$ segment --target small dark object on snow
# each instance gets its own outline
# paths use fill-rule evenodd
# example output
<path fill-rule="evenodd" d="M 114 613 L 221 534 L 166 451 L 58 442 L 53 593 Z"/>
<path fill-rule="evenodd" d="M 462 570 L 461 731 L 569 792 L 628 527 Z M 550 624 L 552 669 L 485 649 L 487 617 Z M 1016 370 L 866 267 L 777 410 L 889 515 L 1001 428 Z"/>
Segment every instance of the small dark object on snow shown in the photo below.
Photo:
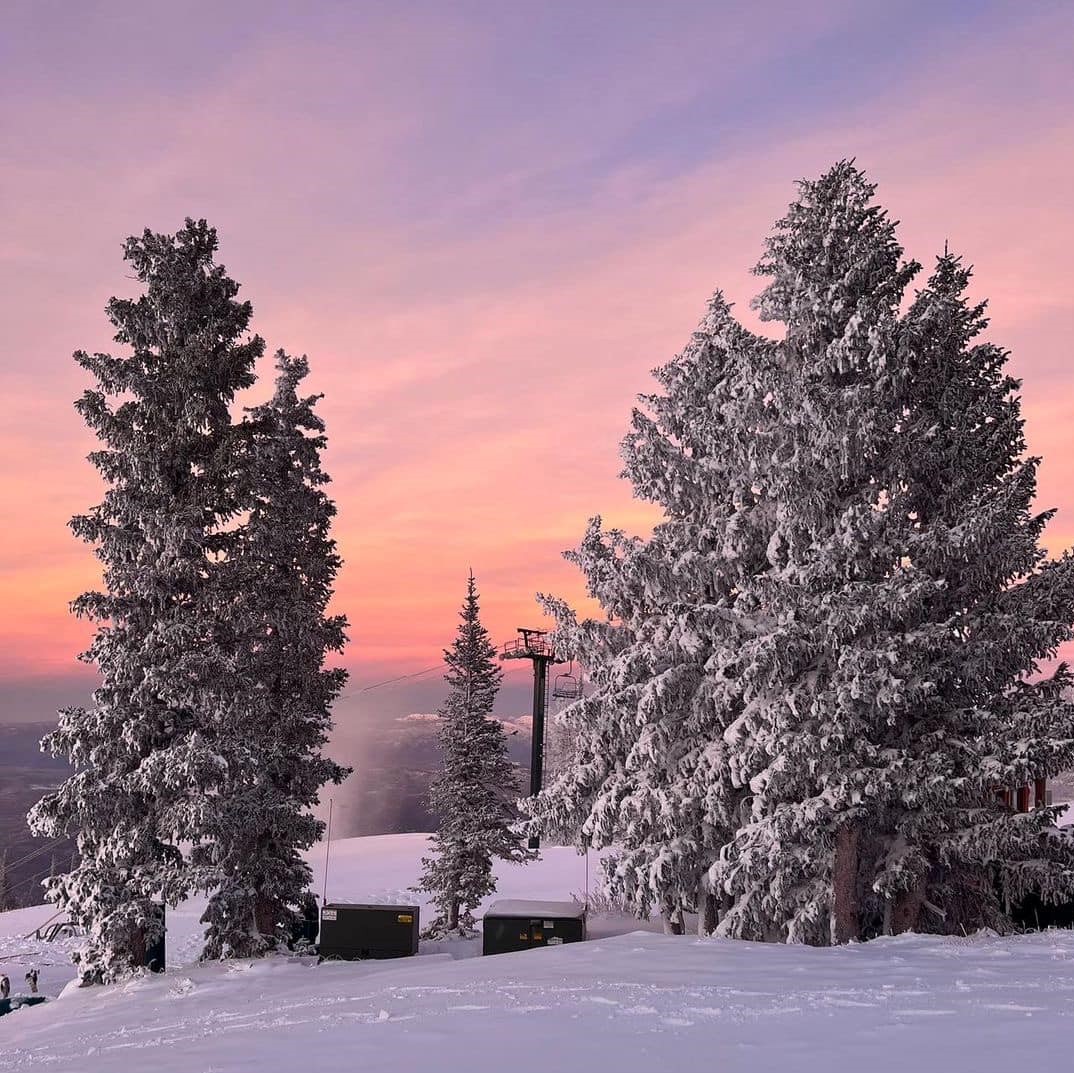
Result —
<path fill-rule="evenodd" d="M 27 986 L 32 994 L 37 994 L 38 990 L 38 980 L 39 976 L 37 968 L 31 968 L 25 975 L 25 981 Z"/>
<path fill-rule="evenodd" d="M 0 999 L 0 1016 L 10 1013 L 24 1006 L 28 1007 L 40 1004 L 48 1001 L 47 997 L 42 995 L 30 996 L 17 995 L 11 998 L 4 998 Z"/>
<path fill-rule="evenodd" d="M 493 903 L 483 915 L 483 955 L 489 955 L 582 941 L 586 940 L 586 915 L 584 907 L 574 902 L 556 902 L 513 900 L 501 900 Z"/>
<path fill-rule="evenodd" d="M 0 973 L 0 999 L 7 999 L 10 993 L 10 983 L 9 978 L 5 975 Z"/>
<path fill-rule="evenodd" d="M 354 960 L 391 958 L 415 955 L 418 949 L 419 911 L 418 906 L 328 903 L 322 909 L 318 951 L 322 960 Z"/>

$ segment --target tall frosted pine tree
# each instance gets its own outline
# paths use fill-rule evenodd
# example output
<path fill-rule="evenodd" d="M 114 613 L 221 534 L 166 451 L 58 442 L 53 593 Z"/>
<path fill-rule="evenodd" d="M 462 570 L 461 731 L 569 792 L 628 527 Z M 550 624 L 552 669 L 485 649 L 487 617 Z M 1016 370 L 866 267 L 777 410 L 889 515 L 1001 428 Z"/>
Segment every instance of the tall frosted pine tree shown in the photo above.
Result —
<path fill-rule="evenodd" d="M 605 618 L 580 622 L 564 602 L 543 597 L 545 607 L 556 619 L 557 644 L 584 664 L 593 690 L 563 714 L 575 737 L 575 764 L 526 807 L 540 827 L 576 830 L 581 846 L 612 848 L 602 859 L 607 891 L 641 915 L 658 908 L 669 931 L 681 931 L 683 910 L 697 911 L 699 931 L 711 933 L 725 904 L 708 873 L 739 825 L 747 791 L 735 783 L 727 732 L 742 711 L 737 652 L 763 625 L 764 611 L 745 582 L 765 565 L 771 510 L 761 495 L 757 473 L 771 448 L 771 417 L 765 371 L 772 359 L 772 346 L 739 326 L 723 296 L 717 293 L 684 352 L 654 373 L 662 392 L 645 396 L 621 449 L 636 496 L 659 505 L 665 516 L 646 540 L 591 524 L 579 549 L 567 555 L 584 573 L 589 594 L 599 602 Z"/>
<path fill-rule="evenodd" d="M 196 882 L 182 855 L 182 843 L 201 839 L 226 760 L 220 751 L 239 700 L 234 637 L 229 620 L 220 614 L 219 565 L 235 549 L 229 526 L 240 507 L 234 474 L 236 441 L 229 409 L 237 391 L 250 385 L 263 342 L 246 336 L 252 306 L 237 300 L 238 285 L 215 260 L 217 233 L 204 222 L 189 220 L 175 236 L 149 232 L 127 240 L 124 255 L 145 290 L 137 299 L 113 298 L 106 307 L 119 343 L 131 349 L 127 356 L 78 352 L 74 357 L 98 382 L 76 405 L 102 445 L 89 457 L 107 485 L 102 503 L 70 523 L 77 536 L 94 545 L 103 569 L 103 588 L 77 597 L 73 612 L 100 623 L 84 659 L 96 665 L 101 679 L 90 706 L 66 709 L 43 747 L 68 759 L 78 772 L 32 809 L 30 823 L 38 835 L 73 834 L 79 851 L 73 869 L 50 882 L 47 896 L 87 931 L 77 968 L 82 984 L 114 980 L 139 961 L 160 927 L 153 901 L 177 902 Z"/>
<path fill-rule="evenodd" d="M 438 713 L 441 719 L 440 742 L 444 766 L 431 782 L 430 803 L 441 823 L 432 837 L 433 855 L 422 860 L 424 870 L 417 889 L 431 894 L 438 913 L 424 934 L 432 938 L 473 935 L 473 911 L 483 898 L 495 891 L 494 860 L 522 861 L 529 856 L 511 827 L 516 818 L 513 801 L 518 792 L 517 778 L 509 755 L 503 725 L 491 717 L 502 674 L 490 636 L 480 620 L 479 599 L 475 580 L 471 572 L 455 640 L 444 655 L 448 668 L 444 677 L 451 691 Z"/>
<path fill-rule="evenodd" d="M 772 624 L 742 648 L 744 713 L 736 731 L 735 780 L 750 788 L 750 813 L 713 877 L 735 902 L 720 931 L 740 937 L 825 943 L 859 936 L 863 863 L 883 850 L 875 836 L 882 804 L 874 779 L 888 735 L 917 702 L 921 683 L 901 666 L 907 612 L 941 585 L 901 561 L 907 534 L 907 521 L 889 508 L 896 437 L 903 417 L 906 377 L 900 354 L 899 302 L 919 265 L 904 262 L 893 222 L 872 200 L 874 188 L 851 163 L 842 162 L 818 180 L 799 183 L 799 196 L 775 228 L 757 272 L 770 282 L 755 303 L 763 318 L 786 328 L 769 386 L 781 421 L 764 487 L 775 508 L 766 566 L 749 584 Z"/>
<path fill-rule="evenodd" d="M 780 342 L 758 340 L 734 325 L 718 297 L 687 351 L 657 374 L 665 394 L 647 397 L 623 448 L 635 494 L 661 505 L 666 516 L 646 541 L 592 523 L 575 560 L 606 617 L 581 623 L 561 600 L 543 600 L 557 620 L 557 641 L 587 667 L 593 693 L 563 714 L 576 736 L 575 765 L 527 807 L 538 825 L 578 831 L 581 844 L 614 848 L 605 859 L 609 888 L 641 913 L 656 905 L 675 928 L 683 908 L 698 909 L 700 930 L 748 938 L 830 944 L 909 928 L 948 931 L 1009 924 L 1007 909 L 1030 890 L 1055 899 L 1071 889 L 1071 841 L 1054 828 L 1052 807 L 1015 814 L 996 793 L 1074 764 L 1074 738 L 1065 667 L 1040 677 L 1074 622 L 1071 558 L 1049 561 L 1038 544 L 1049 514 L 1032 513 L 1037 460 L 1025 458 L 1021 416 L 1002 350 L 973 341 L 984 326 L 983 309 L 965 301 L 966 273 L 948 257 L 905 315 L 901 303 L 918 266 L 905 260 L 891 221 L 859 168 L 844 161 L 801 190 L 770 239 L 758 272 L 770 281 L 757 303 L 763 317 L 784 326 Z"/>
<path fill-rule="evenodd" d="M 912 521 L 905 560 L 941 582 L 908 623 L 917 671 L 928 684 L 910 718 L 901 726 L 900 751 L 890 750 L 889 826 L 895 834 L 871 883 L 886 911 L 883 930 L 969 931 L 985 926 L 1003 930 L 1010 925 L 1008 910 L 1030 892 L 1049 900 L 1068 897 L 1074 888 L 1074 844 L 1054 828 L 1058 807 L 1036 806 L 1026 813 L 1012 811 L 1015 789 L 1074 767 L 1074 706 L 1069 699 L 1070 677 L 1064 664 L 1042 674 L 1062 643 L 1071 639 L 1074 616 L 1074 562 L 1068 554 L 1053 562 L 1039 545 L 1052 511 L 1034 511 L 1039 458 L 1027 457 L 1017 382 L 1007 370 L 1007 352 L 978 338 L 987 327 L 986 306 L 967 299 L 971 272 L 946 251 L 905 317 L 903 335 L 909 389 L 893 505 Z"/>
<path fill-rule="evenodd" d="M 1049 826 L 1055 811 L 1042 808 L 1020 817 L 999 803 L 995 793 L 1011 783 L 1053 774 L 1071 760 L 1071 709 L 1062 698 L 1065 672 L 1031 685 L 1027 681 L 1069 636 L 1074 607 L 1069 560 L 1048 564 L 1037 543 L 1047 516 L 1032 515 L 1036 461 L 1024 459 L 1021 421 L 1000 350 L 968 344 L 983 327 L 982 309 L 964 303 L 965 276 L 949 258 L 904 318 L 899 305 L 918 265 L 904 262 L 893 223 L 873 199 L 874 187 L 854 165 L 843 161 L 816 181 L 807 182 L 770 239 L 758 272 L 771 281 L 757 302 L 763 316 L 786 327 L 771 387 L 782 430 L 765 485 L 775 508 L 768 568 L 751 583 L 776 626 L 742 650 L 744 708 L 735 752 L 736 780 L 750 789 L 750 814 L 711 875 L 734 903 L 720 931 L 742 937 L 832 944 L 915 927 L 941 931 L 1004 923 L 1003 905 L 1035 885 L 1053 896 L 1069 881 L 1069 843 Z"/>
<path fill-rule="evenodd" d="M 340 561 L 330 529 L 335 507 L 324 488 L 330 479 L 321 466 L 326 427 L 315 409 L 319 397 L 299 394 L 309 366 L 305 357 L 296 358 L 277 352 L 275 392 L 270 402 L 250 410 L 243 426 L 247 515 L 224 573 L 223 589 L 236 630 L 237 671 L 243 683 L 243 704 L 235 709 L 224 752 L 227 767 L 204 841 L 192 854 L 213 891 L 203 919 L 208 926 L 204 957 L 251 957 L 269 951 L 288 936 L 312 873 L 301 854 L 322 836 L 324 824 L 310 813 L 325 782 L 339 783 L 349 772 L 322 754 L 332 725 L 331 706 L 347 679 L 345 669 L 325 666 L 326 657 L 344 648 L 346 620 L 327 611 Z"/>

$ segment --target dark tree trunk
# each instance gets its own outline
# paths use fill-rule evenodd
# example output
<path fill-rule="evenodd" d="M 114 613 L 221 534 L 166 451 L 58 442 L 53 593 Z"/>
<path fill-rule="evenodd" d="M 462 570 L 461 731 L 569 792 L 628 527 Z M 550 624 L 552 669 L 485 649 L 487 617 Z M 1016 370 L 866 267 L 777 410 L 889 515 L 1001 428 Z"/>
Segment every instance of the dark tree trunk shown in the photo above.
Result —
<path fill-rule="evenodd" d="M 858 871 L 858 851 L 860 836 L 860 826 L 854 822 L 840 827 L 836 835 L 833 872 L 833 901 L 831 919 L 831 941 L 834 946 L 860 938 L 859 910 L 857 889 Z"/>
<path fill-rule="evenodd" d="M 130 959 L 132 967 L 145 967 L 147 960 L 147 941 L 146 932 L 143 927 L 136 926 L 132 928 L 130 935 Z"/>
<path fill-rule="evenodd" d="M 255 897 L 254 908 L 254 921 L 257 931 L 270 946 L 274 945 L 277 937 L 276 930 L 277 921 L 274 901 L 263 892 L 259 892 Z"/>
<path fill-rule="evenodd" d="M 681 908 L 678 904 L 669 900 L 663 900 L 661 907 L 664 934 L 673 935 L 683 935 L 683 929 Z"/>
<path fill-rule="evenodd" d="M 714 933 L 717 923 L 717 898 L 715 894 L 705 890 L 699 885 L 698 896 L 698 935 L 702 937 L 710 936 Z"/>
<path fill-rule="evenodd" d="M 925 896 L 925 878 L 923 877 L 910 889 L 899 893 L 894 899 L 891 906 L 891 914 L 890 933 L 896 935 L 906 932 L 918 931 L 919 927 L 919 920 Z"/>

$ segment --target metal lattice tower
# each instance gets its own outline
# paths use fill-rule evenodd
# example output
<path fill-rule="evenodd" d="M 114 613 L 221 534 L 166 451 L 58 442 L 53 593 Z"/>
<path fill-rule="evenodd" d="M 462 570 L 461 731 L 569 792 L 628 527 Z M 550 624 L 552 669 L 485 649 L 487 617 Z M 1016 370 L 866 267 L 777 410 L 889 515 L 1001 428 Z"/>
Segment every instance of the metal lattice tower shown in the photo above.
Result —
<path fill-rule="evenodd" d="M 519 628 L 519 637 L 505 644 L 500 659 L 527 659 L 532 662 L 534 678 L 532 712 L 533 723 L 532 730 L 530 781 L 530 795 L 535 796 L 542 789 L 544 753 L 545 719 L 548 699 L 548 665 L 566 662 L 557 657 L 553 646 L 548 639 L 547 631 Z M 539 849 L 539 837 L 535 835 L 529 838 L 529 848 Z"/>

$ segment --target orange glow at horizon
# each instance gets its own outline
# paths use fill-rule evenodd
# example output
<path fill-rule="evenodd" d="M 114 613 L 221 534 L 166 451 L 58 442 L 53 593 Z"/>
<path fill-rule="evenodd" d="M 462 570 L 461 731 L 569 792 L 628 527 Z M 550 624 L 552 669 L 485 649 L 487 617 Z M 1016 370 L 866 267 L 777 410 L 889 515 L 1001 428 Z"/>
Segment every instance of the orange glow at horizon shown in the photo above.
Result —
<path fill-rule="evenodd" d="M 358 685 L 434 664 L 451 640 L 470 567 L 477 577 L 485 623 L 497 642 L 543 620 L 533 593 L 552 592 L 588 608 L 580 575 L 559 553 L 576 545 L 593 513 L 627 531 L 645 533 L 657 516 L 619 477 L 618 445 L 638 393 L 654 389 L 650 371 L 682 349 L 714 289 L 723 289 L 746 324 L 758 326 L 748 302 L 762 284 L 749 274 L 770 228 L 794 195 L 793 181 L 853 155 L 878 185 L 878 199 L 899 221 L 903 246 L 929 269 L 946 241 L 976 267 L 972 294 L 990 301 L 989 339 L 1012 350 L 1011 371 L 1021 378 L 1030 452 L 1043 456 L 1038 503 L 1059 510 L 1046 535 L 1052 554 L 1074 545 L 1074 377 L 1069 356 L 1074 320 L 1069 264 L 1074 235 L 1069 196 L 1074 150 L 1065 12 L 1028 21 L 1019 32 L 968 39 L 963 55 L 921 53 L 898 86 L 807 115 L 768 116 L 757 135 L 706 142 L 704 151 L 631 155 L 623 148 L 640 115 L 658 127 L 663 111 L 693 100 L 690 63 L 628 97 L 625 104 L 578 98 L 587 123 L 565 134 L 563 110 L 498 120 L 499 127 L 422 151 L 441 123 L 463 123 L 466 58 L 490 47 L 483 28 L 456 27 L 446 12 L 413 37 L 417 55 L 439 57 L 445 33 L 462 58 L 441 104 L 431 89 L 375 80 L 391 68 L 373 49 L 355 56 L 306 40 L 293 56 L 277 42 L 235 57 L 234 67 L 193 91 L 158 88 L 141 100 L 102 92 L 83 106 L 71 89 L 27 97 L 22 122 L 35 137 L 9 140 L 0 180 L 16 212 L 0 245 L 0 311 L 5 327 L 2 524 L 0 680 L 18 681 L 92 674 L 74 661 L 92 629 L 68 615 L 67 603 L 99 577 L 91 549 L 70 535 L 67 519 L 98 501 L 101 485 L 84 456 L 95 446 L 71 404 L 89 383 L 70 357 L 74 349 L 117 350 L 102 308 L 110 295 L 132 292 L 119 244 L 144 226 L 173 231 L 186 215 L 204 216 L 220 231 L 220 258 L 255 307 L 253 326 L 268 346 L 310 355 L 309 390 L 321 392 L 342 569 L 335 605 L 351 622 L 347 663 Z M 326 119 L 307 109 L 288 57 L 323 79 L 324 102 L 360 88 L 377 103 Z M 775 30 L 742 63 L 777 64 L 793 43 Z M 450 176 L 421 190 L 406 186 L 419 163 Z M 999 65 L 1023 79 L 997 89 L 978 75 Z M 816 33 L 852 15 L 838 2 L 817 15 Z M 267 358 L 246 405 L 266 397 L 272 370 Z M 737 62 L 734 42 L 721 43 L 712 70 Z M 88 108 L 100 138 L 84 138 Z M 609 129 L 606 157 L 592 144 Z"/>

